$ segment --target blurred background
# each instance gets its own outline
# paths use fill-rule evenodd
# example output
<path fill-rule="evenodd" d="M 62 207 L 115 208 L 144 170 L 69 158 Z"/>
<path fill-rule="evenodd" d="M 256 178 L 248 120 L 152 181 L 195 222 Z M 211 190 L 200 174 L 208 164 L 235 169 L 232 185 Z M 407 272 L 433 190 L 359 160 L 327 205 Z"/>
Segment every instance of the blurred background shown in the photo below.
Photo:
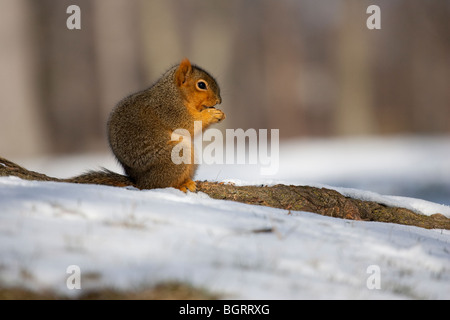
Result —
<path fill-rule="evenodd" d="M 222 129 L 231 128 L 279 129 L 281 142 L 296 139 L 334 139 L 338 137 L 381 137 L 386 138 L 402 136 L 439 137 L 437 148 L 446 148 L 450 131 L 450 0 L 225 0 L 0 0 L 0 155 L 12 160 L 49 155 L 107 152 L 106 122 L 111 109 L 126 95 L 150 86 L 162 73 L 185 57 L 209 71 L 216 77 L 221 87 L 223 102 L 221 106 L 228 118 L 218 126 Z M 81 30 L 67 30 L 67 7 L 73 3 L 81 7 Z M 368 30 L 366 8 L 373 3 L 381 8 L 381 30 Z M 450 172 L 447 165 L 441 171 Z"/>

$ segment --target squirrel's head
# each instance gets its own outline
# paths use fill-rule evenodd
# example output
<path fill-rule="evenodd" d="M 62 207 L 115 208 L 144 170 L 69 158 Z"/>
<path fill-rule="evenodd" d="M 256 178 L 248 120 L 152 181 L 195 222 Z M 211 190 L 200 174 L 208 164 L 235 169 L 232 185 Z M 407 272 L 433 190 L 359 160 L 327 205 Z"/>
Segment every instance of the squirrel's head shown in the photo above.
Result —
<path fill-rule="evenodd" d="M 220 89 L 214 78 L 202 69 L 194 65 L 192 65 L 188 59 L 184 59 L 178 66 L 175 73 L 175 83 L 180 90 L 185 101 L 190 105 L 195 107 L 200 111 L 206 108 L 210 108 L 221 103 Z"/>

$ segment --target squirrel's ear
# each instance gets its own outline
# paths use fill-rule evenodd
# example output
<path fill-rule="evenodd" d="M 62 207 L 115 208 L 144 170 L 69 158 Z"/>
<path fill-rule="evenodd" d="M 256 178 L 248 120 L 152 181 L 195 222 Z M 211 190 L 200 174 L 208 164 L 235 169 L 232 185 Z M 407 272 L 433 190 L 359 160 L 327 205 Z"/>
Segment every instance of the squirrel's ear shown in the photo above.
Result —
<path fill-rule="evenodd" d="M 190 61 L 186 58 L 185 57 L 180 63 L 175 75 L 175 79 L 178 86 L 180 86 L 184 84 L 191 73 L 192 71 L 192 67 Z"/>

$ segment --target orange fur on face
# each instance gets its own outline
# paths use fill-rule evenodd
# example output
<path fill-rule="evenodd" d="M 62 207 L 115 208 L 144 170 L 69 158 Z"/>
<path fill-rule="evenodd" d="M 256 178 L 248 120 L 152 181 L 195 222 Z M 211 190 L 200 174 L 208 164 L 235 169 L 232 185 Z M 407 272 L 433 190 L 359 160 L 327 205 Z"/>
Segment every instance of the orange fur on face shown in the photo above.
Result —
<path fill-rule="evenodd" d="M 183 103 L 192 118 L 189 121 L 185 128 L 190 131 L 191 137 L 196 134 L 194 131 L 195 127 L 193 121 L 202 121 L 201 130 L 204 130 L 210 125 L 225 119 L 225 114 L 220 110 L 213 107 L 221 102 L 220 92 L 217 85 L 213 79 L 198 67 L 192 66 L 188 59 L 182 60 L 175 73 L 175 83 L 180 91 Z M 186 192 L 187 190 L 196 191 L 196 185 L 193 179 L 196 167 L 194 163 L 193 152 L 191 154 L 191 164 L 185 164 L 185 169 L 172 186 Z M 184 147 L 193 150 L 194 147 L 191 141 L 182 142 L 192 144 Z M 176 141 L 170 141 L 169 144 L 179 144 L 180 140 Z M 205 82 L 200 86 L 198 85 L 199 81 Z"/>
<path fill-rule="evenodd" d="M 176 82 L 182 92 L 184 98 L 185 98 L 187 106 L 197 109 L 199 112 L 206 108 L 212 107 L 221 102 L 221 98 L 210 87 L 208 83 L 214 81 L 211 79 L 205 79 L 198 75 L 188 59 L 181 60 L 181 62 L 176 72 L 175 77 Z M 207 86 L 207 88 L 203 90 L 197 87 L 197 82 L 201 80 L 205 82 Z"/>
<path fill-rule="evenodd" d="M 180 89 L 185 100 L 184 103 L 188 111 L 195 121 L 202 121 L 202 129 L 206 129 L 210 124 L 218 122 L 225 119 L 225 114 L 220 110 L 213 108 L 215 105 L 221 103 L 221 98 L 219 94 L 213 91 L 209 84 L 215 80 L 203 78 L 196 73 L 195 67 L 193 67 L 188 59 L 185 59 L 181 61 L 175 75 L 175 80 Z M 198 81 L 203 81 L 206 85 L 206 89 L 202 89 L 197 86 Z"/>

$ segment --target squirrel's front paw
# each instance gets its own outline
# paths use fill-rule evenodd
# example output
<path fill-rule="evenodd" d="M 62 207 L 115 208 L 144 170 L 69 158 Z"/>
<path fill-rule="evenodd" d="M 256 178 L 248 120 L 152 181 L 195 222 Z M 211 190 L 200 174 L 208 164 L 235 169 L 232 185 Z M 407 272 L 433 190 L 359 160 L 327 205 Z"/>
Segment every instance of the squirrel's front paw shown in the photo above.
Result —
<path fill-rule="evenodd" d="M 203 111 L 206 112 L 210 115 L 212 123 L 219 122 L 225 119 L 226 118 L 225 113 L 218 109 L 214 108 L 209 108 Z"/>

